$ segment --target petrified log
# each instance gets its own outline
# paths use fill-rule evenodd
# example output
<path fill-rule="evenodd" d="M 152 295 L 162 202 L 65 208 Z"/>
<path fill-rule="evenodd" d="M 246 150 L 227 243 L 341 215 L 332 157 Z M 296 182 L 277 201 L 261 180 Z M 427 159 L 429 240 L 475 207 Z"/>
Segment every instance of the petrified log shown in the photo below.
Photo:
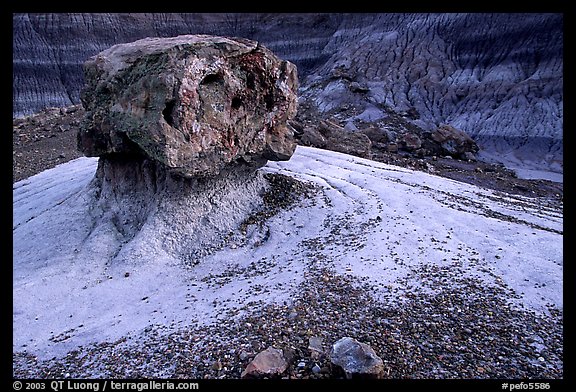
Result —
<path fill-rule="evenodd" d="M 288 160 L 296 148 L 292 127 L 286 122 L 297 114 L 297 73 L 294 65 L 277 57 L 270 51 L 256 42 L 245 39 L 198 35 L 185 35 L 171 38 L 148 38 L 129 43 L 116 45 L 89 59 L 84 65 L 86 84 L 81 96 L 87 114 L 78 135 L 78 148 L 88 156 L 134 155 L 151 159 L 161 164 L 172 174 L 188 178 L 218 175 L 223 169 L 240 165 L 254 170 L 270 160 Z"/>

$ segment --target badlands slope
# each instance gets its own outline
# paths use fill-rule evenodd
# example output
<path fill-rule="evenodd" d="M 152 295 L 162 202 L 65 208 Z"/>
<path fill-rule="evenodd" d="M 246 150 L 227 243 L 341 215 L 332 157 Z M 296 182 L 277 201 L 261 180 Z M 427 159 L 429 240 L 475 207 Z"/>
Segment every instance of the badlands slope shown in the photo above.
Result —
<path fill-rule="evenodd" d="M 97 243 L 87 240 L 93 223 L 89 214 L 90 182 L 98 165 L 96 159 L 80 158 L 13 184 L 13 352 L 30 354 L 41 360 L 60 358 L 81 347 L 139 335 L 156 325 L 173 331 L 193 325 L 212 325 L 248 316 L 271 304 L 290 304 L 312 272 L 321 268 L 364 285 L 366 292 L 380 307 L 400 306 L 417 293 L 431 295 L 462 284 L 464 276 L 477 281 L 490 292 L 490 288 L 512 307 L 546 318 L 551 310 L 563 312 L 563 212 L 547 206 L 545 202 L 488 190 L 428 174 L 334 152 L 299 146 L 290 161 L 269 163 L 262 171 L 283 174 L 317 186 L 314 194 L 260 224 L 249 225 L 245 233 L 235 232 L 227 245 L 191 266 L 169 256 L 158 246 L 148 246 L 144 256 L 110 256 L 110 249 L 122 249 L 123 243 Z M 441 285 L 424 285 L 422 270 L 446 272 Z M 463 298 L 479 294 L 464 285 L 459 289 Z M 162 244 L 157 238 L 149 238 L 151 244 Z"/>

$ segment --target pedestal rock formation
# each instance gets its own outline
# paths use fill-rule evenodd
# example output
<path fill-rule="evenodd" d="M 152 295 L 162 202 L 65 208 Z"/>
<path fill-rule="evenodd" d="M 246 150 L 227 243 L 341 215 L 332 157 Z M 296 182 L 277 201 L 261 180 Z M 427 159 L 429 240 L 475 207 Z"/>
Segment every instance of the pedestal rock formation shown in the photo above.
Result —
<path fill-rule="evenodd" d="M 91 237 L 112 236 L 114 241 L 98 239 L 97 243 L 120 243 L 112 253 L 113 258 L 133 259 L 162 250 L 179 259 L 192 262 L 200 254 L 206 252 L 258 207 L 267 184 L 257 169 L 270 160 L 289 160 L 296 147 L 292 128 L 287 123 L 297 112 L 297 73 L 294 65 L 277 57 L 255 41 L 203 35 L 186 35 L 168 38 L 148 38 L 112 47 L 85 61 L 86 85 L 81 94 L 86 115 L 78 133 L 78 148 L 88 156 L 101 157 L 93 185 L 96 199 L 92 213 L 96 223 Z"/>

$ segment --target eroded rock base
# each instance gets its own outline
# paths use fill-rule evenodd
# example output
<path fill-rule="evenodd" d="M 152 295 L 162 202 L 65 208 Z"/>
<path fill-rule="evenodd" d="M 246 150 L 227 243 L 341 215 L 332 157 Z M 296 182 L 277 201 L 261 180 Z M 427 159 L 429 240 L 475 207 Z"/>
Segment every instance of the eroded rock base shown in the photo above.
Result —
<path fill-rule="evenodd" d="M 219 177 L 187 179 L 171 175 L 162 165 L 148 159 L 122 156 L 109 156 L 100 159 L 96 175 L 91 184 L 94 200 L 91 209 L 94 225 L 86 243 L 91 245 L 87 249 L 102 247 L 111 244 L 111 263 L 134 263 L 165 252 L 168 257 L 194 265 L 199 258 L 222 246 L 228 233 L 235 228 L 262 205 L 262 199 L 268 184 L 261 173 L 239 168 L 224 172 Z"/>

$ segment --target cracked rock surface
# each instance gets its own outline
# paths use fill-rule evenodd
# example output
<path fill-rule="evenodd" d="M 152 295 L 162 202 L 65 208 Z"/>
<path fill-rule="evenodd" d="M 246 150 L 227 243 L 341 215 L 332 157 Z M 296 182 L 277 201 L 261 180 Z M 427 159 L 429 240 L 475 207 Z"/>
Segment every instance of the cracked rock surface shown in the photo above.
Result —
<path fill-rule="evenodd" d="M 255 169 L 262 166 L 269 160 L 288 160 L 296 147 L 292 129 L 286 122 L 296 114 L 297 106 L 296 91 L 298 84 L 295 65 L 277 58 L 272 52 L 253 41 L 202 35 L 186 35 L 169 38 L 149 38 L 126 44 L 116 45 L 89 59 L 85 64 L 86 85 L 82 92 L 82 103 L 87 112 L 78 135 L 78 148 L 88 156 L 107 156 L 113 154 L 130 154 L 144 157 L 160 163 L 172 173 L 185 177 L 218 175 L 226 166 L 249 166 Z"/>

